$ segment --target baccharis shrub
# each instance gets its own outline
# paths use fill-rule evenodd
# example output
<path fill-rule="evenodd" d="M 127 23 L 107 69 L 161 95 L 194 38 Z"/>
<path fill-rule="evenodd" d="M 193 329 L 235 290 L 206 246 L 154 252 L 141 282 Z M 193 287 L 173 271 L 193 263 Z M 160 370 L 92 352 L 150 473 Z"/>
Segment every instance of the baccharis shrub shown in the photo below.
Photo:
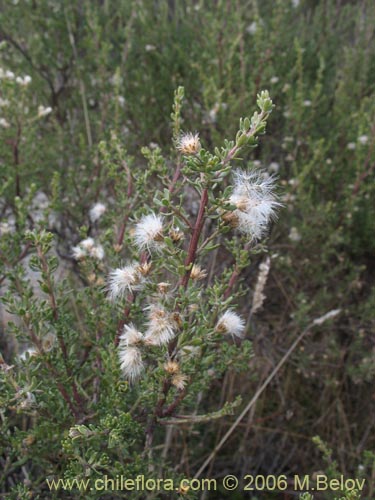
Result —
<path fill-rule="evenodd" d="M 99 148 L 100 159 L 110 181 L 108 188 L 113 194 L 106 204 L 99 202 L 88 204 L 83 219 L 88 225 L 82 225 L 69 248 L 69 256 L 83 285 L 56 278 L 57 259 L 49 254 L 53 251 L 53 237 L 49 231 L 27 230 L 27 217 L 24 218 L 26 240 L 33 254 L 29 263 L 38 276 L 41 293 L 36 299 L 22 271 L 10 281 L 9 293 L 5 299 L 9 310 L 21 319 L 13 328 L 25 346 L 15 365 L 21 369 L 16 376 L 12 365 L 0 364 L 5 379 L 10 406 L 33 415 L 39 409 L 51 407 L 46 414 L 51 421 L 58 420 L 63 430 L 63 452 L 67 476 L 80 477 L 88 463 L 94 463 L 94 470 L 104 470 L 109 461 L 130 464 L 129 468 L 148 467 L 157 459 L 154 448 L 163 438 L 163 424 L 183 411 L 186 416 L 195 411 L 193 402 L 232 366 L 239 370 L 247 369 L 252 354 L 245 321 L 250 311 L 242 311 L 238 302 L 241 271 L 246 267 L 253 252 L 259 252 L 258 241 L 266 234 L 279 206 L 275 192 L 275 177 L 267 178 L 251 165 L 238 168 L 239 157 L 256 144 L 258 136 L 263 133 L 273 106 L 267 91 L 258 96 L 259 111 L 249 118 L 241 119 L 237 137 L 211 152 L 203 146 L 197 133 L 179 133 L 180 111 L 176 111 L 173 121 L 175 147 L 170 161 L 164 158 L 159 148 L 142 150 L 149 164 L 139 169 L 129 167 L 131 162 L 116 135 Z M 214 409 L 215 418 L 230 413 L 237 403 L 233 402 Z M 232 252 L 217 266 L 212 252 L 224 250 Z M 182 88 L 176 92 L 174 110 L 182 103 Z M 141 430 L 136 440 L 131 438 L 130 426 Z M 18 210 L 26 213 L 29 202 L 26 198 Z M 126 451 L 125 436 L 130 440 L 131 452 Z M 87 451 L 82 439 L 90 441 Z M 230 217 L 238 223 L 227 224 Z M 203 419 L 208 421 L 212 418 L 208 413 Z"/>
<path fill-rule="evenodd" d="M 212 252 L 219 247 L 223 237 L 232 241 L 233 248 L 246 249 L 247 258 L 257 246 L 257 242 L 266 235 L 280 205 L 276 193 L 276 178 L 266 174 L 253 166 L 238 168 L 238 156 L 256 145 L 257 136 L 264 132 L 267 119 L 273 107 L 267 91 L 258 96 L 259 111 L 250 118 L 241 119 L 236 141 L 227 141 L 224 147 L 211 153 L 202 146 L 198 134 L 180 133 L 175 122 L 175 145 L 180 156 L 176 172 L 166 172 L 162 188 L 154 193 L 153 206 L 140 207 L 141 214 L 134 216 L 129 228 L 128 247 L 123 253 L 134 256 L 134 262 L 110 272 L 107 281 L 108 296 L 120 312 L 117 333 L 113 331 L 122 376 L 131 383 L 132 390 L 145 379 L 157 397 L 149 410 L 148 446 L 151 446 L 155 427 L 162 418 L 175 414 L 194 388 L 196 380 L 211 382 L 213 374 L 221 371 L 215 364 L 231 356 L 230 363 L 236 363 L 226 346 L 236 345 L 238 357 L 246 345 L 246 321 L 235 311 L 239 273 L 234 270 L 232 276 L 225 270 L 213 279 Z M 194 216 L 189 215 L 189 191 L 192 187 L 199 200 Z M 147 151 L 151 171 L 156 160 L 162 165 L 162 159 Z M 204 368 L 207 355 L 212 359 L 212 368 Z M 195 347 L 194 356 L 186 357 L 192 343 Z M 176 94 L 175 110 L 182 94 L 180 89 Z M 147 277 L 139 270 L 148 265 Z M 235 265 L 245 267 L 247 262 L 240 261 Z M 246 234 L 245 242 L 239 233 Z M 228 206 L 236 208 L 230 212 Z M 226 306 L 220 305 L 226 299 Z"/>
<path fill-rule="evenodd" d="M 51 0 L 47 2 L 3 2 L 0 15 L 0 297 L 0 422 L 0 496 L 15 498 L 123 498 L 125 492 L 49 492 L 43 477 L 91 478 L 99 476 L 135 478 L 138 473 L 156 477 L 193 474 L 212 452 L 212 477 L 222 478 L 228 471 L 240 477 L 243 451 L 248 469 L 273 474 L 275 470 L 321 470 L 315 450 L 299 437 L 315 429 L 334 449 L 345 450 L 339 462 L 354 475 L 359 461 L 369 497 L 374 464 L 359 457 L 359 449 L 373 449 L 372 419 L 374 296 L 370 273 L 374 251 L 374 44 L 369 43 L 375 22 L 374 1 L 225 2 L 169 1 L 80 2 Z M 238 414 L 203 425 L 212 412 L 226 413 L 220 405 L 238 392 L 250 399 L 302 328 L 314 317 L 321 332 L 295 351 L 274 386 L 257 405 L 253 422 L 267 420 L 276 432 L 241 421 L 232 440 L 218 452 L 213 448 Z M 271 131 L 256 151 L 234 155 L 233 147 L 254 146 L 243 120 L 237 137 L 237 117 L 247 114 L 258 90 L 270 84 L 277 107 L 271 121 Z M 273 225 L 277 204 L 274 179 L 264 205 L 252 197 L 267 179 L 262 171 L 280 175 L 285 207 L 280 223 Z M 154 311 L 164 311 L 172 328 L 145 343 Z M 189 93 L 184 107 L 180 88 L 173 111 L 173 139 L 168 125 L 173 82 L 184 82 Z M 150 235 L 143 231 L 135 238 L 137 225 L 152 214 L 161 218 L 162 230 Z M 230 332 L 230 322 L 218 323 L 228 310 L 245 324 L 240 337 Z M 32 201 L 40 189 L 48 196 L 50 207 L 34 214 Z M 191 237 L 199 232 L 199 207 L 204 218 L 197 247 Z M 255 339 L 257 356 L 250 365 L 250 337 Z M 262 254 L 267 236 L 271 237 L 269 261 Z M 207 494 L 188 490 L 185 498 Z M 330 310 L 330 326 L 320 322 Z M 131 265 L 131 277 L 118 271 Z M 146 434 L 154 439 L 146 452 Z M 79 245 L 90 237 L 94 246 Z M 159 494 L 139 492 L 139 498 Z M 210 477 L 208 466 L 201 477 Z"/>

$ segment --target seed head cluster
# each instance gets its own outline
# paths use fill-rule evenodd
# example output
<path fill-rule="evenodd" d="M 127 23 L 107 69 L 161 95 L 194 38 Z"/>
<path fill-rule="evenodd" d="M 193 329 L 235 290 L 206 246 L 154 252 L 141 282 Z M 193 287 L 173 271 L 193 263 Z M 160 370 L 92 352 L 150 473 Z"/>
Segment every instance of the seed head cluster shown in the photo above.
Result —
<path fill-rule="evenodd" d="M 123 332 L 120 338 L 118 353 L 120 363 L 120 367 L 125 376 L 132 382 L 138 379 L 144 369 L 144 364 L 142 359 L 142 355 L 140 347 L 145 337 L 140 333 L 132 323 L 124 326 Z"/>
<path fill-rule="evenodd" d="M 165 222 L 166 212 L 159 213 L 151 212 L 139 218 L 131 234 L 134 246 L 140 252 L 140 260 L 112 270 L 109 274 L 107 285 L 108 296 L 113 301 L 123 299 L 129 294 L 133 294 L 134 307 L 143 310 L 143 327 L 129 323 L 124 326 L 119 339 L 118 354 L 121 369 L 125 377 L 131 382 L 137 380 L 145 369 L 145 360 L 149 361 L 158 350 L 162 350 L 164 361 L 164 380 L 168 380 L 168 387 L 173 387 L 179 392 L 185 391 L 189 378 L 181 371 L 180 363 L 184 364 L 186 359 L 203 356 L 203 349 L 195 346 L 178 346 L 177 337 L 186 325 L 192 325 L 189 316 L 195 316 L 200 309 L 199 299 L 204 294 L 196 293 L 199 281 L 207 279 L 208 272 L 196 262 L 195 253 L 199 254 L 199 242 L 201 235 L 197 229 L 200 225 L 190 226 L 193 236 L 174 225 L 179 214 L 177 210 L 168 226 Z M 250 241 L 256 241 L 264 236 L 280 205 L 275 194 L 275 177 L 255 168 L 249 171 L 240 170 L 234 171 L 234 184 L 230 195 L 224 202 L 232 207 L 222 214 L 223 219 L 248 237 Z M 196 298 L 186 305 L 186 318 L 182 318 L 180 302 L 173 295 L 179 287 L 173 285 L 173 275 L 168 266 L 168 262 L 163 263 L 160 255 L 168 254 L 173 262 L 174 254 L 169 253 L 168 240 L 173 241 L 176 252 L 182 252 L 185 273 L 189 269 L 186 291 L 192 291 L 192 297 Z M 243 338 L 246 325 L 244 319 L 231 309 L 225 310 L 219 314 L 214 330 L 218 334 L 226 335 L 239 339 Z M 193 157 L 185 162 L 188 166 L 200 161 L 200 157 L 194 158 L 201 150 L 199 135 L 191 133 L 182 133 L 176 142 L 176 147 L 183 155 Z M 260 267 L 260 275 L 254 295 L 253 313 L 260 308 L 264 299 L 263 291 L 269 268 L 269 261 Z M 90 221 L 95 223 L 105 211 L 105 205 L 98 203 L 90 209 Z M 151 268 L 151 255 L 161 265 L 157 267 L 154 283 L 149 275 Z M 184 245 L 183 238 L 190 235 L 190 244 Z M 114 251 L 120 252 L 124 246 L 118 244 Z M 133 293 L 141 290 L 144 292 L 135 298 Z M 159 271 L 167 271 L 167 280 Z M 196 248 L 192 245 L 196 236 Z M 186 222 L 185 217 L 180 218 Z"/>
<path fill-rule="evenodd" d="M 74 258 L 79 261 L 85 259 L 86 257 L 90 257 L 97 260 L 103 260 L 105 254 L 104 249 L 101 244 L 95 242 L 95 241 L 92 237 L 88 237 L 80 242 L 78 245 L 72 248 L 72 254 Z"/>
<path fill-rule="evenodd" d="M 276 210 L 282 205 L 276 200 L 275 189 L 275 178 L 272 176 L 267 176 L 264 172 L 256 170 L 250 171 L 237 170 L 235 173 L 235 179 L 233 192 L 228 201 L 237 207 L 233 212 L 229 213 L 227 219 L 241 232 L 249 237 L 252 242 L 261 239 L 265 234 L 271 221 L 276 217 Z"/>
<path fill-rule="evenodd" d="M 152 346 L 166 346 L 175 335 L 177 326 L 177 322 L 173 314 L 169 313 L 161 304 L 151 304 L 147 309 L 147 327 L 144 334 L 139 331 L 133 323 L 124 326 L 119 342 L 118 353 L 121 369 L 125 377 L 132 382 L 139 378 L 144 369 L 144 363 L 142 357 L 142 351 Z M 165 370 L 173 376 L 171 381 L 180 391 L 185 379 L 181 379 L 177 385 L 173 381 L 179 374 L 179 365 L 175 362 L 171 361 L 165 365 Z"/>
<path fill-rule="evenodd" d="M 135 243 L 139 250 L 158 251 L 162 249 L 164 245 L 163 240 L 163 224 L 161 216 L 154 213 L 150 214 L 142 217 L 140 221 L 136 224 L 134 232 L 134 239 Z"/>
<path fill-rule="evenodd" d="M 138 263 L 133 263 L 123 267 L 112 270 L 109 275 L 108 282 L 108 291 L 110 300 L 114 301 L 123 298 L 128 292 L 132 293 L 142 288 L 146 281 L 146 278 L 141 268 Z"/>
<path fill-rule="evenodd" d="M 184 155 L 194 155 L 198 153 L 201 149 L 201 145 L 198 133 L 194 134 L 190 132 L 181 134 L 177 142 L 177 149 Z"/>
<path fill-rule="evenodd" d="M 227 310 L 224 314 L 221 315 L 216 325 L 216 331 L 222 333 L 231 335 L 239 338 L 243 337 L 245 327 L 245 323 L 243 319 L 237 314 L 231 310 Z"/>
<path fill-rule="evenodd" d="M 170 340 L 172 340 L 175 335 L 176 322 L 171 313 L 167 311 L 164 307 L 158 304 L 151 304 L 148 309 L 148 327 L 145 334 L 145 342 L 151 345 L 159 345 L 159 346 L 168 344 Z"/>
<path fill-rule="evenodd" d="M 105 212 L 106 211 L 106 207 L 103 203 L 99 202 L 92 206 L 89 212 L 89 216 L 92 223 L 94 223 L 98 221 Z"/>

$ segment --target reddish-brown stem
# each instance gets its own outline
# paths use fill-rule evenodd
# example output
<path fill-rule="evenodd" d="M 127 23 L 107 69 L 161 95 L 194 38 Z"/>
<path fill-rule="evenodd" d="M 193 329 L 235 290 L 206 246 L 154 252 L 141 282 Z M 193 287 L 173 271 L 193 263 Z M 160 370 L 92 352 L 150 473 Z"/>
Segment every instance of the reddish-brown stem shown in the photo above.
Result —
<path fill-rule="evenodd" d="M 162 411 L 162 416 L 164 417 L 171 416 L 180 403 L 184 398 L 186 395 L 186 390 L 184 389 L 177 395 L 172 403 L 166 408 Z"/>
<path fill-rule="evenodd" d="M 175 172 L 170 185 L 169 187 L 169 191 L 171 194 L 174 190 L 176 184 L 180 176 L 181 170 L 181 164 L 178 160 Z"/>
<path fill-rule="evenodd" d="M 225 291 L 223 297 L 225 301 L 228 297 L 229 297 L 236 282 L 240 274 L 240 271 L 237 265 L 236 265 L 229 280 L 228 285 Z"/>
<path fill-rule="evenodd" d="M 184 275 L 180 281 L 181 286 L 186 289 L 188 284 L 191 272 L 191 266 L 194 262 L 196 257 L 196 253 L 200 237 L 204 222 L 204 215 L 205 211 L 208 201 L 208 189 L 204 188 L 202 192 L 200 201 L 200 205 L 196 221 L 191 239 L 189 245 L 187 256 L 185 260 L 185 266 L 189 268 Z"/>
<path fill-rule="evenodd" d="M 127 223 L 129 218 L 130 213 L 128 213 L 124 216 L 118 236 L 117 241 L 117 245 L 121 246 L 123 242 L 124 237 Z"/>

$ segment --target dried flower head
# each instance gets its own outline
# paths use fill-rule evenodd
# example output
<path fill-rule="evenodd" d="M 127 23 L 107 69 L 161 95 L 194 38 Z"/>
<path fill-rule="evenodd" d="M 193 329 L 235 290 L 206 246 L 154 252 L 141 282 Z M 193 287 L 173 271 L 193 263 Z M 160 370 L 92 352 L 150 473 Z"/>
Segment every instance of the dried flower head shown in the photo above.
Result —
<path fill-rule="evenodd" d="M 145 334 L 145 342 L 152 345 L 165 345 L 173 338 L 175 334 L 174 330 L 175 322 L 171 314 L 160 305 L 153 304 L 148 307 L 148 328 Z"/>
<path fill-rule="evenodd" d="M 87 281 L 91 284 L 94 284 L 97 278 L 96 274 L 93 272 L 94 273 L 90 273 L 87 277 Z"/>
<path fill-rule="evenodd" d="M 182 154 L 187 155 L 194 155 L 198 153 L 201 149 L 201 145 L 198 133 L 194 134 L 187 132 L 189 133 L 184 133 L 180 135 L 179 139 L 178 139 L 176 147 Z"/>
<path fill-rule="evenodd" d="M 175 361 L 168 361 L 168 362 L 164 364 L 164 368 L 167 373 L 173 375 L 177 374 L 178 373 L 180 369 L 179 364 Z"/>
<path fill-rule="evenodd" d="M 176 243 L 183 239 L 184 237 L 183 232 L 178 228 L 173 228 L 169 231 L 169 235 L 173 242 Z"/>
<path fill-rule="evenodd" d="M 109 275 L 108 282 L 108 291 L 110 300 L 114 301 L 119 298 L 121 298 L 129 292 L 133 292 L 142 288 L 145 282 L 145 278 L 140 271 L 138 263 L 134 263 L 121 268 L 114 269 Z"/>
<path fill-rule="evenodd" d="M 134 239 L 137 246 L 140 250 L 149 249 L 149 251 L 154 250 L 160 250 L 163 246 L 163 226 L 162 221 L 162 217 L 153 213 L 142 217 L 140 221 L 137 224 L 134 231 Z"/>
<path fill-rule="evenodd" d="M 171 314 L 171 320 L 173 323 L 175 328 L 180 329 L 182 328 L 183 324 L 183 319 L 180 313 L 176 311 Z"/>
<path fill-rule="evenodd" d="M 165 295 L 170 287 L 170 283 L 166 282 L 161 282 L 157 284 L 158 292 L 163 295 Z"/>
<path fill-rule="evenodd" d="M 22 445 L 25 447 L 29 447 L 34 443 L 36 439 L 34 435 L 30 434 L 29 433 L 22 441 Z"/>
<path fill-rule="evenodd" d="M 150 262 L 145 262 L 138 266 L 138 270 L 142 275 L 143 276 L 147 276 L 150 272 L 152 265 L 153 264 L 149 261 Z"/>
<path fill-rule="evenodd" d="M 89 213 L 90 220 L 94 223 L 99 220 L 101 216 L 105 213 L 106 209 L 106 207 L 103 203 L 99 202 L 95 204 L 94 204 L 90 210 Z"/>
<path fill-rule="evenodd" d="M 122 250 L 123 246 L 124 245 L 118 244 L 117 243 L 113 245 L 113 248 L 116 253 L 118 253 Z"/>
<path fill-rule="evenodd" d="M 233 228 L 237 228 L 239 224 L 239 218 L 236 214 L 236 210 L 235 212 L 224 212 L 221 217 L 222 217 L 223 220 Z"/>
<path fill-rule="evenodd" d="M 245 327 L 245 322 L 241 317 L 231 310 L 227 310 L 223 315 L 221 315 L 215 327 L 216 331 L 226 334 L 229 334 L 237 337 L 242 338 Z"/>
<path fill-rule="evenodd" d="M 275 184 L 275 178 L 272 176 L 267 176 L 261 171 L 252 171 L 248 172 L 239 170 L 235 174 L 235 182 L 233 192 L 229 200 L 231 204 L 238 208 L 233 212 L 233 221 L 241 232 L 250 236 L 251 240 L 259 240 L 265 233 L 271 220 L 276 217 L 276 209 L 282 205 L 276 201 L 276 195 L 274 194 Z"/>
<path fill-rule="evenodd" d="M 184 390 L 187 382 L 188 381 L 188 377 L 186 375 L 179 373 L 178 373 L 174 375 L 171 380 L 172 385 L 174 386 L 180 391 Z"/>
<path fill-rule="evenodd" d="M 207 272 L 200 267 L 199 265 L 195 264 L 192 267 L 190 275 L 191 279 L 196 281 L 201 280 L 207 277 Z"/>

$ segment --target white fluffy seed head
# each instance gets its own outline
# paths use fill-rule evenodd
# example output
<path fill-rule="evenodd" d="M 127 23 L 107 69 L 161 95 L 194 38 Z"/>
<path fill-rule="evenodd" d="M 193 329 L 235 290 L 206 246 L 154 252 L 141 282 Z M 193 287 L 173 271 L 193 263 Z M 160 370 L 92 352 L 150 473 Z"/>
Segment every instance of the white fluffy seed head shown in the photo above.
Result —
<path fill-rule="evenodd" d="M 120 337 L 120 344 L 124 346 L 134 346 L 134 345 L 142 343 L 144 338 L 143 334 L 137 330 L 137 329 L 132 323 L 124 326 L 123 332 L 121 336 Z"/>
<path fill-rule="evenodd" d="M 261 171 L 252 171 L 248 172 L 240 170 L 235 172 L 235 180 L 233 192 L 228 201 L 238 208 L 232 213 L 236 221 L 236 226 L 239 231 L 249 236 L 251 240 L 258 240 L 263 237 L 271 220 L 276 217 L 276 210 L 282 205 L 276 200 L 275 189 L 275 178 L 272 176 L 267 176 Z"/>
<path fill-rule="evenodd" d="M 41 104 L 38 108 L 38 117 L 41 118 L 48 115 L 52 112 L 52 108 L 50 107 L 45 107 L 42 105 Z"/>
<path fill-rule="evenodd" d="M 115 269 L 110 272 L 108 280 L 108 291 L 110 300 L 114 301 L 125 296 L 129 292 L 131 293 L 142 288 L 146 279 L 139 270 L 139 266 L 137 263 L 133 263 L 122 268 Z"/>
<path fill-rule="evenodd" d="M 95 246 L 95 242 L 93 238 L 89 237 L 80 242 L 79 245 L 80 246 L 84 249 L 88 251 L 89 251 Z"/>
<path fill-rule="evenodd" d="M 101 244 L 96 244 L 91 250 L 89 253 L 89 255 L 95 259 L 99 260 L 103 260 L 103 259 L 105 255 L 104 249 Z"/>
<path fill-rule="evenodd" d="M 358 142 L 362 145 L 366 145 L 368 143 L 368 139 L 369 139 L 367 135 L 362 135 L 358 137 Z"/>
<path fill-rule="evenodd" d="M 221 315 L 216 325 L 216 331 L 238 337 L 242 339 L 245 327 L 245 323 L 243 319 L 237 314 L 231 310 L 227 310 L 224 314 Z"/>
<path fill-rule="evenodd" d="M 182 154 L 187 155 L 194 155 L 198 153 L 201 149 L 201 145 L 198 133 L 194 134 L 189 132 L 181 134 L 177 141 L 176 147 Z"/>
<path fill-rule="evenodd" d="M 93 258 L 97 260 L 103 260 L 105 254 L 104 249 L 101 244 L 95 242 L 93 238 L 89 237 L 80 242 L 78 245 L 72 248 L 72 253 L 73 257 L 77 260 L 81 260 L 88 256 Z"/>
<path fill-rule="evenodd" d="M 191 279 L 197 281 L 201 280 L 207 277 L 207 272 L 203 269 L 197 264 L 193 264 L 190 275 Z"/>
<path fill-rule="evenodd" d="M 138 379 L 144 369 L 144 365 L 140 349 L 137 347 L 132 346 L 128 346 L 120 340 L 118 355 L 120 363 L 120 367 L 125 377 L 129 379 L 132 383 L 137 379 Z"/>
<path fill-rule="evenodd" d="M 106 207 L 103 203 L 99 202 L 94 205 L 91 208 L 89 212 L 89 216 L 92 223 L 94 223 L 99 220 L 101 216 L 105 213 L 106 209 Z"/>
<path fill-rule="evenodd" d="M 162 306 L 153 304 L 148 307 L 148 327 L 145 336 L 145 342 L 151 345 L 166 345 L 175 335 L 174 327 L 177 325 L 171 314 L 165 310 Z"/>
<path fill-rule="evenodd" d="M 185 389 L 188 379 L 189 378 L 185 375 L 181 373 L 178 373 L 172 376 L 171 382 L 174 387 L 176 387 L 177 390 L 182 391 Z"/>
<path fill-rule="evenodd" d="M 10 126 L 9 122 L 4 118 L 2 116 L 0 119 L 0 127 L 7 128 L 11 127 Z"/>
<path fill-rule="evenodd" d="M 72 255 L 74 259 L 78 261 L 83 259 L 87 256 L 87 252 L 81 246 L 77 245 L 77 246 L 72 247 Z"/>
<path fill-rule="evenodd" d="M 142 251 L 146 249 L 150 250 L 161 250 L 164 244 L 163 241 L 163 225 L 161 216 L 152 213 L 142 217 L 140 221 L 136 224 L 134 232 L 134 238 L 136 246 Z"/>

